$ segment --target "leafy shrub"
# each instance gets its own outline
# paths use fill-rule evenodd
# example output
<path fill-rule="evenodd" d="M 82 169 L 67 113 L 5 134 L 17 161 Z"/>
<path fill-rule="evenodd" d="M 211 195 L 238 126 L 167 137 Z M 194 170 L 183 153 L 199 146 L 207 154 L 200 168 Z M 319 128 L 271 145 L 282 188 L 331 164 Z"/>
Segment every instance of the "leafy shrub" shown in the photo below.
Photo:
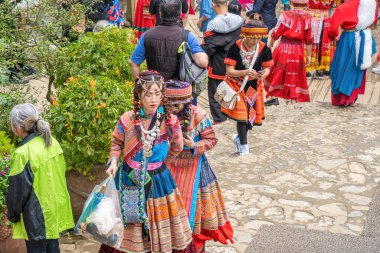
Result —
<path fill-rule="evenodd" d="M 107 159 L 109 154 L 110 136 L 118 120 L 123 113 L 132 108 L 132 96 L 133 82 L 127 81 L 122 83 L 107 77 L 83 75 L 85 76 L 73 77 L 68 80 L 67 85 L 58 90 L 57 99 L 48 110 L 47 116 L 52 126 L 52 131 L 62 146 L 69 169 L 74 168 L 86 175 L 89 171 L 94 163 L 104 163 Z"/>
<path fill-rule="evenodd" d="M 5 131 L 0 131 L 0 159 L 7 157 L 12 153 L 14 149 L 14 145 L 11 143 L 11 139 L 10 139 Z"/>
<path fill-rule="evenodd" d="M 62 87 L 67 81 L 69 77 L 83 75 L 102 76 L 106 76 L 111 79 L 123 82 L 126 80 L 133 80 L 129 64 L 129 59 L 136 45 L 134 43 L 135 38 L 132 29 L 119 29 L 112 27 L 99 33 L 88 33 L 84 36 L 80 37 L 76 43 L 73 43 L 66 48 L 62 49 L 60 56 L 61 58 L 61 64 L 54 83 L 55 87 Z"/>
<path fill-rule="evenodd" d="M 11 145 L 11 140 L 4 131 L 0 131 L 0 226 L 3 222 L 2 218 L 2 214 L 4 210 L 6 207 L 5 198 L 5 194 L 8 188 L 9 183 L 8 182 L 9 167 L 10 165 L 9 157 L 11 153 L 12 153 L 14 149 L 14 145 L 12 143 Z"/>
<path fill-rule="evenodd" d="M 29 85 L 13 84 L 9 84 L 7 85 L 0 85 L 0 131 L 4 131 L 9 135 L 7 136 L 12 136 L 13 140 L 13 135 L 11 130 L 9 126 L 9 114 L 12 108 L 16 105 L 22 103 L 34 103 L 37 101 L 34 99 L 36 91 L 32 90 Z"/>
<path fill-rule="evenodd" d="M 1 158 L 0 161 L 0 225 L 2 225 L 3 221 L 2 216 L 3 212 L 6 207 L 5 196 L 7 190 L 9 186 L 9 182 L 8 179 L 10 162 L 8 157 L 6 158 Z"/>

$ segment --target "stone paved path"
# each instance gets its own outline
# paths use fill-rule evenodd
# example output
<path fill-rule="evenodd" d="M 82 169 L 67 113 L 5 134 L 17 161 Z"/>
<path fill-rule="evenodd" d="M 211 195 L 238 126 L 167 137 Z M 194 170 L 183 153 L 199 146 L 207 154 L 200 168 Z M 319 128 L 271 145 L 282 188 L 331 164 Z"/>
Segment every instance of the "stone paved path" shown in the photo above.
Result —
<path fill-rule="evenodd" d="M 337 108 L 321 103 L 304 104 L 302 109 L 295 109 L 281 101 L 281 106 L 269 107 L 266 112 L 266 119 L 263 126 L 254 128 L 249 134 L 250 155 L 240 158 L 234 151 L 231 136 L 235 131 L 235 124 L 231 121 L 215 126 L 219 139 L 218 146 L 208 153 L 208 157 L 221 185 L 230 217 L 235 229 L 235 245 L 226 246 L 214 243 L 208 243 L 208 252 L 217 253 L 244 252 L 252 237 L 263 224 L 279 224 L 344 234 L 361 235 L 374 191 L 380 180 L 380 131 L 378 127 L 380 120 L 380 106 L 366 106 L 362 105 L 346 108 Z M 84 240 L 77 240 L 62 245 L 63 253 L 96 252 L 98 246 L 94 243 Z"/>

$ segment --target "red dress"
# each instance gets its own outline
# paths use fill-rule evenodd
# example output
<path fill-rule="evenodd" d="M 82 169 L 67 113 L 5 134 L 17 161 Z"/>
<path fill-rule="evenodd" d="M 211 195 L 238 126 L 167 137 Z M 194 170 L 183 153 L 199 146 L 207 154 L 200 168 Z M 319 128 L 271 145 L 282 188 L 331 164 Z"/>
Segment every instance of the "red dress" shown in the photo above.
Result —
<path fill-rule="evenodd" d="M 330 9 L 334 0 L 309 0 L 309 6 L 308 13 L 313 16 L 311 25 L 313 41 L 312 56 L 311 63 L 306 69 L 307 72 L 312 72 L 315 70 L 319 71 L 323 70 L 326 71 L 330 71 L 330 67 L 331 61 L 333 54 L 333 44 L 330 40 L 328 36 Z"/>
<path fill-rule="evenodd" d="M 135 15 L 132 28 L 133 28 L 136 36 L 139 39 L 144 32 L 155 26 L 156 20 L 155 15 L 151 15 L 149 12 L 150 0 L 138 0 L 135 12 Z"/>
<path fill-rule="evenodd" d="M 265 89 L 267 92 L 267 96 L 272 96 L 287 99 L 295 100 L 298 102 L 310 102 L 309 94 L 306 76 L 304 53 L 304 44 L 312 44 L 311 25 L 311 16 L 304 11 L 297 10 L 283 12 L 279 18 L 278 22 L 271 35 L 271 40 L 276 40 L 281 37 L 281 40 L 273 53 L 273 60 L 275 64 L 271 68 L 270 73 L 265 80 Z"/>

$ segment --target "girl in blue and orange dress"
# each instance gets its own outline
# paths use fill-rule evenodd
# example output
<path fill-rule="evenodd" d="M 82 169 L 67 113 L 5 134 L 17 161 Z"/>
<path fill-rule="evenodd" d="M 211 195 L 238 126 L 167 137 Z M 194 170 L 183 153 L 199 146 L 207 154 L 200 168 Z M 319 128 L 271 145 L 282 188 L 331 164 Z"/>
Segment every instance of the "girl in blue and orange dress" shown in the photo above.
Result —
<path fill-rule="evenodd" d="M 225 244 L 229 241 L 233 243 L 233 231 L 232 226 L 228 218 L 221 191 L 216 177 L 207 160 L 205 153 L 213 148 L 217 142 L 217 138 L 213 129 L 211 120 L 206 111 L 196 106 L 192 105 L 191 101 L 192 97 L 192 87 L 189 83 L 183 82 L 171 81 L 166 83 L 166 96 L 172 113 L 178 116 L 184 136 L 184 149 L 174 161 L 167 164 L 183 198 L 193 235 L 193 240 L 198 252 L 204 252 L 204 249 L 206 241 L 213 240 Z"/>
<path fill-rule="evenodd" d="M 119 252 L 141 253 L 145 252 L 176 253 L 174 252 L 190 253 L 195 251 L 192 241 L 191 230 L 182 198 L 171 173 L 164 163 L 172 161 L 183 150 L 183 140 L 181 128 L 177 117 L 169 113 L 169 111 L 161 105 L 164 95 L 165 88 L 162 76 L 155 72 L 148 71 L 140 74 L 134 88 L 134 110 L 124 113 L 118 122 L 112 135 L 112 140 L 108 173 L 115 176 L 115 181 L 119 190 L 129 186 L 136 186 L 130 175 L 140 171 L 142 167 L 146 168 L 150 179 L 145 186 L 145 196 L 142 200 L 145 206 L 147 218 L 145 223 L 127 223 L 124 229 L 124 237 L 119 250 L 102 244 L 99 252 L 103 253 L 110 252 L 114 253 Z M 117 163 L 122 156 L 122 163 L 118 169 Z"/>

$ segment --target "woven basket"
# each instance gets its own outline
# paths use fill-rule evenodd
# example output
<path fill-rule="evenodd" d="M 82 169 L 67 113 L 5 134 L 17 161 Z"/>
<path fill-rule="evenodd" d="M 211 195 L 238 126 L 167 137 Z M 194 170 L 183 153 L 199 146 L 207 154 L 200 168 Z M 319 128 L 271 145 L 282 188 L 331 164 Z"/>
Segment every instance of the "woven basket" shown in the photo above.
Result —
<path fill-rule="evenodd" d="M 7 210 L 4 210 L 2 214 L 0 214 L 1 220 L 2 220 L 2 224 L 0 224 L 0 241 L 2 241 L 6 239 L 10 236 L 12 231 L 11 230 L 5 223 L 8 222 L 8 218 L 7 220 L 6 215 Z"/>

